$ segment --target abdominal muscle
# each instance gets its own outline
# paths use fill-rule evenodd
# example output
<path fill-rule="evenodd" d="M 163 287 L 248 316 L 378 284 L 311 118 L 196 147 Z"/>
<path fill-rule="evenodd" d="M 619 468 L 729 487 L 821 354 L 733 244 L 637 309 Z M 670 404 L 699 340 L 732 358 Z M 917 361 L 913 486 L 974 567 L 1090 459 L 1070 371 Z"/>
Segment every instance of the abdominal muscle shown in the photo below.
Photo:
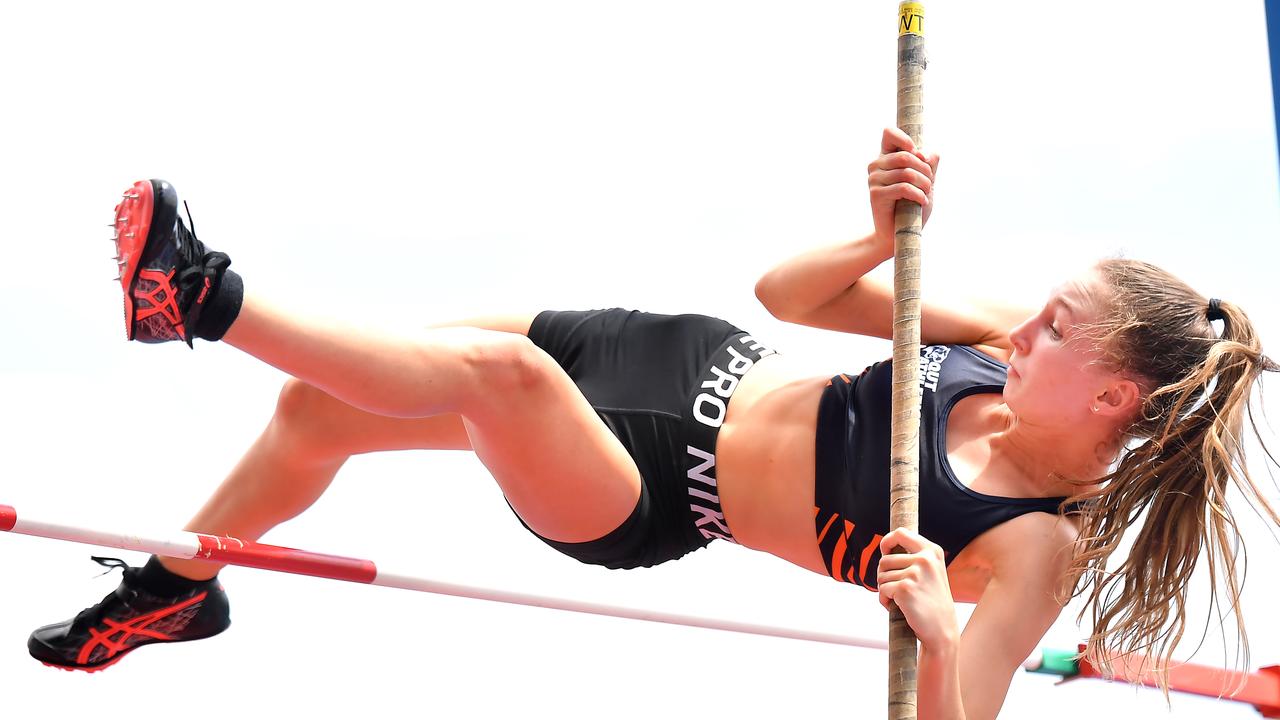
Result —
<path fill-rule="evenodd" d="M 736 540 L 744 546 L 769 553 L 818 573 L 826 573 L 817 545 L 814 526 L 815 443 L 818 403 L 829 378 L 807 375 L 796 370 L 788 358 L 776 354 L 757 361 L 739 383 L 730 402 L 724 423 L 719 431 L 716 444 L 718 490 L 727 523 Z"/>

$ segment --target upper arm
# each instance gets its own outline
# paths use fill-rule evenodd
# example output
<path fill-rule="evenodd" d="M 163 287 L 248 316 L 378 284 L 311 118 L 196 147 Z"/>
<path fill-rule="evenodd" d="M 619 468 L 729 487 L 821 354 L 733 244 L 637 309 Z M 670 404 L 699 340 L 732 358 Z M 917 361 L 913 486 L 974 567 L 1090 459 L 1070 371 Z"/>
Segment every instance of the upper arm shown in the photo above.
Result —
<path fill-rule="evenodd" d="M 1038 517 L 1049 522 L 1034 531 L 1042 538 L 1022 538 L 1028 542 L 1007 547 L 1019 547 L 1019 551 L 1006 553 L 997 567 L 962 634 L 960 650 L 961 689 L 967 716 L 971 718 L 995 718 L 1002 705 L 1013 677 L 1023 662 L 1036 648 L 1044 634 L 1059 615 L 1065 596 L 1071 544 L 1076 535 L 1068 524 Z"/>
<path fill-rule="evenodd" d="M 1009 331 L 1035 312 L 1026 307 L 987 301 L 934 301 L 924 298 L 921 303 L 921 339 L 924 344 L 949 344 L 974 346 L 1001 360 L 1007 360 L 1012 350 Z M 787 319 L 803 325 L 888 339 L 892 338 L 892 287 L 873 278 L 863 277 L 835 298 L 802 316 Z"/>

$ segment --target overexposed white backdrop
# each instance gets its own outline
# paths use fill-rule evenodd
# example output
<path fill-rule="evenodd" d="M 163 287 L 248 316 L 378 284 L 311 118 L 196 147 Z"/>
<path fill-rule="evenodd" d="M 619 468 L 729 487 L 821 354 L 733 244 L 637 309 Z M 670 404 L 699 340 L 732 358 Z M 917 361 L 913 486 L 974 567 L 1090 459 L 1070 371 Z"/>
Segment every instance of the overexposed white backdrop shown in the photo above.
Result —
<path fill-rule="evenodd" d="M 267 422 L 282 375 L 224 345 L 148 347 L 124 342 L 108 227 L 119 191 L 138 178 L 167 178 L 190 203 L 201 240 L 230 254 L 249 288 L 303 311 L 411 331 L 433 321 L 496 312 L 612 306 L 721 315 L 824 374 L 859 369 L 889 353 L 888 343 L 784 325 L 755 303 L 751 285 L 773 263 L 805 248 L 862 234 L 870 227 L 864 172 L 894 114 L 896 3 L 477 1 L 462 3 L 28 3 L 0 10 L 0 188 L 6 267 L 0 286 L 0 503 L 76 523 L 179 529 Z M 1098 1 L 1022 5 L 977 1 L 929 3 L 926 145 L 942 154 L 934 216 L 926 231 L 925 292 L 938 297 L 978 294 L 1037 302 L 1078 265 L 1117 252 L 1158 263 L 1250 312 L 1274 354 L 1280 346 L 1273 274 L 1280 263 L 1280 199 L 1262 3 L 1171 2 L 1145 7 Z M 211 641 L 142 650 L 101 675 L 55 673 L 26 656 L 26 634 L 94 602 L 116 585 L 87 559 L 103 550 L 18 536 L 0 536 L 0 706 L 14 716 L 129 718 L 158 712 L 195 718 L 351 714 L 384 717 L 881 717 L 887 680 L 883 653 L 516 608 L 232 568 L 222 575 L 233 601 L 233 629 Z M 580 565 L 549 550 L 520 527 L 479 463 L 468 454 L 411 452 L 354 458 L 313 511 L 266 536 L 268 542 L 410 565 L 431 578 L 881 638 L 886 620 L 873 595 L 722 542 L 659 568 L 618 573 Z M 1256 717 L 1247 706 L 1181 696 L 1104 684 L 1019 675 L 1002 717 Z M 1272 611 L 1280 554 L 1272 529 L 1241 507 L 1253 560 L 1244 600 L 1256 665 L 1280 663 L 1280 626 Z M 1043 641 L 1067 649 L 1087 634 L 1073 623 L 1075 603 Z M 1212 634 L 1196 661 L 1223 662 L 1222 642 Z"/>

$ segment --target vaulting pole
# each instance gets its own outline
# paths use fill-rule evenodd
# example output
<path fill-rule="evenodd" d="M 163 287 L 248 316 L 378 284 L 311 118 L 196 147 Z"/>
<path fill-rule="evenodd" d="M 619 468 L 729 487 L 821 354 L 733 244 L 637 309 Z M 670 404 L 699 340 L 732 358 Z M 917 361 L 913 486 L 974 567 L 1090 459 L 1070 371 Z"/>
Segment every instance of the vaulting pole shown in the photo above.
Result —
<path fill-rule="evenodd" d="M 891 483 L 890 527 L 918 530 L 918 438 L 920 407 L 920 266 L 922 210 L 918 202 L 898 201 L 895 212 L 895 242 L 893 340 Z M 924 41 L 924 10 L 921 2 L 900 2 L 898 19 L 897 126 L 911 137 L 917 148 L 922 147 L 923 95 L 923 71 L 926 65 Z M 894 605 L 890 608 L 888 716 L 890 720 L 914 720 L 917 716 L 917 639 L 901 611 Z"/>

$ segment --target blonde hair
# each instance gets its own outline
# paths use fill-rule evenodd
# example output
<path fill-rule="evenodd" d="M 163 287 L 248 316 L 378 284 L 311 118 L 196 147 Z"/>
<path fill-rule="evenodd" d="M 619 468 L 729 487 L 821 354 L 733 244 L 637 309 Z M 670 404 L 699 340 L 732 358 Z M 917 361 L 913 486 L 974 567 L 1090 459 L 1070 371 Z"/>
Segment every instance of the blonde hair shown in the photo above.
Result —
<path fill-rule="evenodd" d="M 1186 612 L 1189 581 L 1203 551 L 1206 556 L 1213 605 L 1218 605 L 1218 587 L 1223 584 L 1238 633 L 1238 655 L 1248 665 L 1249 648 L 1239 601 L 1242 580 L 1237 572 L 1247 561 L 1238 525 L 1226 498 L 1232 485 L 1241 491 L 1250 504 L 1280 525 L 1280 517 L 1259 490 L 1244 461 L 1245 421 L 1261 443 L 1251 401 L 1252 390 L 1261 373 L 1280 369 L 1264 355 L 1247 315 L 1235 304 L 1214 301 L 1224 327 L 1220 337 L 1209 320 L 1209 301 L 1172 275 L 1154 265 L 1126 259 L 1110 259 L 1096 266 L 1111 294 L 1092 329 L 1110 368 L 1136 381 L 1145 393 L 1141 410 L 1126 433 L 1139 443 L 1124 451 L 1116 468 L 1101 483 L 1071 499 L 1082 503 L 1081 530 L 1071 571 L 1080 576 L 1074 595 L 1085 595 L 1094 628 L 1083 654 L 1105 673 L 1112 670 L 1112 659 L 1140 652 L 1152 661 L 1161 685 L 1168 689 L 1164 672 L 1187 627 Z M 1146 514 L 1124 562 L 1109 572 L 1106 565 L 1126 532 Z"/>

